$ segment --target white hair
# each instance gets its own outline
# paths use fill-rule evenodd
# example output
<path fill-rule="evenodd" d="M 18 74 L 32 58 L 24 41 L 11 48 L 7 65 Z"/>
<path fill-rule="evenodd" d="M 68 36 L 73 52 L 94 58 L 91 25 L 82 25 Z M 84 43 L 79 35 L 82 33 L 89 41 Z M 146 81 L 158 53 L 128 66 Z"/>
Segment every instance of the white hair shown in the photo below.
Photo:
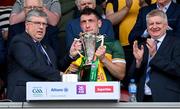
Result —
<path fill-rule="evenodd" d="M 168 23 L 167 17 L 166 12 L 165 14 L 162 10 L 156 9 L 155 9 L 151 11 L 146 15 L 146 22 L 148 23 L 150 17 L 158 16 L 164 19 L 162 20 L 167 23 Z"/>
<path fill-rule="evenodd" d="M 75 3 L 78 8 L 82 0 L 75 0 Z M 96 0 L 90 0 L 95 4 L 96 4 Z"/>

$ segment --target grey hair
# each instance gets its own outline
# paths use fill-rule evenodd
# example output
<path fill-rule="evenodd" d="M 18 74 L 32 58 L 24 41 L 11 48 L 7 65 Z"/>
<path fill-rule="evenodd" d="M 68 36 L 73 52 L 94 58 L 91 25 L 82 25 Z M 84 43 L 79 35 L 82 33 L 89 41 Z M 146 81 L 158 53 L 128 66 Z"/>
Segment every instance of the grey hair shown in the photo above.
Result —
<path fill-rule="evenodd" d="M 153 10 L 146 15 L 146 22 L 148 23 L 149 18 L 151 17 L 158 16 L 164 19 L 164 22 L 168 23 L 167 17 L 166 12 L 165 14 L 162 10 L 156 9 Z"/>
<path fill-rule="evenodd" d="M 48 17 L 47 14 L 41 10 L 35 9 L 30 10 L 27 14 L 26 19 L 26 21 L 31 21 L 31 19 L 33 16 L 38 17 L 45 17 L 47 21 Z"/>
<path fill-rule="evenodd" d="M 75 0 L 75 3 L 78 8 L 81 2 L 81 0 Z M 90 0 L 95 4 L 96 4 L 96 0 Z"/>

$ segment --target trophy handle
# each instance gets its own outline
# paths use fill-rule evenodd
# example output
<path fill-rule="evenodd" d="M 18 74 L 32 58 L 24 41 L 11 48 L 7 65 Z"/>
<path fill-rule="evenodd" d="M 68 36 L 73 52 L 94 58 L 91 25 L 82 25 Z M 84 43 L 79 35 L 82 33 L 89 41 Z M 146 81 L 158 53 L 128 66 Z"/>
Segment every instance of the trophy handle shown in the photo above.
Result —
<path fill-rule="evenodd" d="M 101 41 L 100 47 L 101 46 L 105 45 L 104 44 L 104 40 L 105 36 L 103 35 L 97 35 L 97 42 Z"/>
<path fill-rule="evenodd" d="M 82 57 L 84 56 L 80 53 L 82 53 L 82 49 L 81 51 L 77 50 L 77 53 Z M 81 39 L 79 38 L 74 38 L 75 41 L 81 41 Z"/>

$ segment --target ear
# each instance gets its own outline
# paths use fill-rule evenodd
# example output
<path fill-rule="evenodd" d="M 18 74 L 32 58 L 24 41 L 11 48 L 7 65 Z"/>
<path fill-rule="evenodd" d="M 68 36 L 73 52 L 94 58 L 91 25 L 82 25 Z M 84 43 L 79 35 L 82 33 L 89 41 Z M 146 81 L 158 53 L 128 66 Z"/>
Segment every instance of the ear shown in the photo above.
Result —
<path fill-rule="evenodd" d="M 25 29 L 28 30 L 29 26 L 29 25 L 26 21 L 25 23 Z"/>
<path fill-rule="evenodd" d="M 98 21 L 98 27 L 100 28 L 102 26 L 102 22 L 100 18 Z"/>
<path fill-rule="evenodd" d="M 165 24 L 166 30 L 172 30 L 172 29 L 168 24 L 168 23 Z"/>
<path fill-rule="evenodd" d="M 26 23 L 25 21 L 25 27 L 29 26 L 28 25 L 27 21 Z"/>
<path fill-rule="evenodd" d="M 79 6 L 78 5 L 77 7 L 80 12 L 81 10 Z"/>
<path fill-rule="evenodd" d="M 93 3 L 93 9 L 97 8 L 96 7 L 96 3 Z"/>

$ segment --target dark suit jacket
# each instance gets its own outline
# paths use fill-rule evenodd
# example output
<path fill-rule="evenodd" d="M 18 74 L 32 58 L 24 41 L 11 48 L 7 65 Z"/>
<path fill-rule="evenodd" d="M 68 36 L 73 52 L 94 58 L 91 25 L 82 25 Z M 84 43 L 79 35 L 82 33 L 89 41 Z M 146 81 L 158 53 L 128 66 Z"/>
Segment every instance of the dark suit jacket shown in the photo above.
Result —
<path fill-rule="evenodd" d="M 137 40 L 142 41 L 143 39 L 142 40 L 141 36 L 146 29 L 147 28 L 146 23 L 146 15 L 151 11 L 157 8 L 157 5 L 156 4 L 152 4 L 152 5 L 147 6 L 140 9 L 139 12 L 138 17 L 136 21 L 135 25 L 131 31 L 129 37 L 129 41 L 132 45 L 133 43 L 133 41 Z M 171 32 L 175 34 L 173 35 L 180 35 L 180 5 L 176 4 L 172 2 L 169 7 L 166 13 L 168 18 L 168 22 L 169 26 L 174 30 Z"/>
<path fill-rule="evenodd" d="M 49 25 L 48 26 L 46 29 L 46 33 L 42 41 L 42 42 L 47 44 L 51 46 L 53 49 L 55 53 L 58 58 L 62 58 L 64 55 L 61 54 L 63 53 L 59 51 L 65 48 L 60 47 L 61 44 L 58 42 L 60 42 L 58 36 L 59 30 L 57 26 L 53 26 Z M 23 33 L 25 30 L 25 22 L 22 22 L 17 24 L 11 25 L 10 25 L 9 29 L 8 38 L 8 42 L 10 42 L 12 38 L 16 35 Z"/>
<path fill-rule="evenodd" d="M 153 100 L 159 102 L 164 102 L 180 101 L 180 45 L 180 41 L 179 37 L 169 36 L 171 35 L 166 35 L 161 45 L 156 54 L 152 59 L 149 64 L 151 67 L 150 80 L 148 85 L 150 86 L 152 93 Z M 140 68 L 138 69 L 136 69 L 135 65 L 135 61 L 132 65 L 130 69 L 131 78 L 135 78 L 137 83 L 138 88 L 137 93 L 137 100 L 139 101 L 143 101 L 144 91 L 144 86 L 145 82 L 147 65 L 148 59 L 148 48 L 147 48 L 144 43 L 145 49 L 144 54 L 143 61 Z"/>
<path fill-rule="evenodd" d="M 57 61 L 54 52 L 51 47 L 47 45 L 43 45 L 45 50 L 47 53 L 52 63 L 52 66 L 49 66 L 44 56 L 40 51 L 36 44 L 27 33 L 23 33 L 14 37 L 11 42 L 9 46 L 8 55 L 8 89 L 7 87 L 8 92 L 7 94 L 9 99 L 13 100 L 14 101 L 25 101 L 26 94 L 25 89 L 26 91 L 26 82 L 31 81 L 60 81 L 60 73 L 58 69 L 62 70 L 64 71 L 70 64 L 73 60 L 68 56 L 70 55 L 64 56 L 66 57 L 59 61 Z"/>
<path fill-rule="evenodd" d="M 1 29 L 0 31 L 0 65 L 5 63 L 5 56 L 6 52 L 3 38 Z"/>
<path fill-rule="evenodd" d="M 66 42 L 66 49 L 69 50 L 72 43 L 74 39 L 75 38 L 79 38 L 79 33 L 83 31 L 82 30 L 80 26 L 80 18 L 76 18 L 78 19 L 74 19 L 67 24 L 66 29 L 66 38 L 65 36 L 66 40 L 65 38 Z M 112 25 L 110 21 L 106 19 L 102 19 L 102 26 L 100 28 L 100 34 L 105 34 L 105 35 L 114 39 L 114 34 Z"/>
<path fill-rule="evenodd" d="M 4 94 L 4 89 L 6 85 L 6 74 L 7 76 L 6 71 L 6 51 L 7 51 L 5 47 L 4 40 L 2 36 L 2 32 L 0 28 L 0 96 L 3 92 Z"/>

